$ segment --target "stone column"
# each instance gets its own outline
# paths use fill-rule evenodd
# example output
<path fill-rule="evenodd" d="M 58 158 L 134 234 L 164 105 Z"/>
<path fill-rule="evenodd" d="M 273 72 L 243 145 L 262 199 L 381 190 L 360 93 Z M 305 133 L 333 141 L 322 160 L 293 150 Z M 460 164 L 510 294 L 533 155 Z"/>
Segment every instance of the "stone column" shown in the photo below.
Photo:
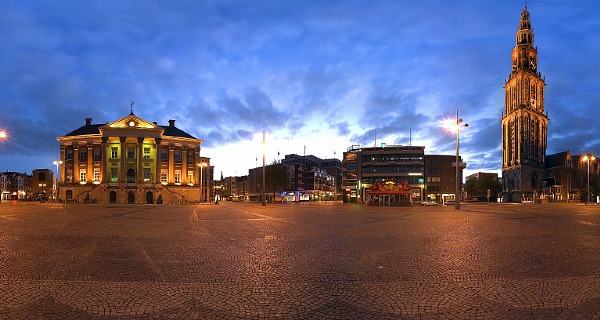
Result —
<path fill-rule="evenodd" d="M 168 182 L 169 184 L 173 184 L 175 182 L 174 175 L 174 147 L 172 144 L 168 146 L 169 150 L 168 157 Z"/>
<path fill-rule="evenodd" d="M 137 140 L 138 155 L 137 158 L 137 178 L 138 184 L 140 184 L 144 182 L 143 169 L 143 145 L 144 137 L 138 137 Z"/>
<path fill-rule="evenodd" d="M 87 146 L 87 164 L 86 175 L 87 181 L 93 181 L 93 145 L 90 141 Z"/>
<path fill-rule="evenodd" d="M 126 146 L 125 141 L 126 143 L 126 137 L 120 137 L 120 146 L 121 150 L 120 155 L 120 167 L 119 182 L 126 182 L 125 157 L 126 159 Z"/>
<path fill-rule="evenodd" d="M 181 155 L 182 155 L 181 167 L 182 175 L 181 179 L 182 185 L 186 185 L 188 183 L 187 170 L 187 147 L 182 147 L 182 151 Z"/>
<path fill-rule="evenodd" d="M 161 169 L 161 162 L 162 150 L 161 146 L 162 138 L 155 138 L 156 149 L 155 162 L 156 165 L 155 170 L 155 179 L 154 183 L 159 184 L 161 183 L 160 179 Z"/>
<path fill-rule="evenodd" d="M 73 147 L 73 182 L 77 184 L 80 180 L 79 171 L 79 148 L 78 144 L 74 144 Z"/>
<path fill-rule="evenodd" d="M 108 182 L 109 176 L 108 165 L 107 167 L 108 161 L 107 162 L 108 156 L 108 152 L 107 147 L 108 137 L 101 137 L 102 144 L 101 157 L 102 168 L 101 171 L 101 181 L 103 184 Z"/>
<path fill-rule="evenodd" d="M 65 183 L 65 175 L 66 177 L 65 168 L 66 162 L 65 155 L 66 151 L 65 150 L 65 146 L 61 144 L 60 147 L 60 158 L 59 158 L 62 162 L 62 164 L 60 164 L 59 180 L 60 183 L 63 184 Z"/>

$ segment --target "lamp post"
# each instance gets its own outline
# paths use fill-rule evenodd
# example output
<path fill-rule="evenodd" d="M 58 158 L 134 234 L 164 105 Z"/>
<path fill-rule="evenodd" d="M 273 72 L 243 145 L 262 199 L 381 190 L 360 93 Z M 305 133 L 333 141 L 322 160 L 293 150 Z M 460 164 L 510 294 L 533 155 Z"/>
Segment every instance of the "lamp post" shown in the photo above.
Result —
<path fill-rule="evenodd" d="M 54 163 L 52 164 L 56 165 L 56 176 L 54 189 L 56 200 L 57 203 L 59 200 L 59 191 L 60 173 L 60 165 L 64 162 L 61 160 L 56 160 L 52 162 Z"/>
<path fill-rule="evenodd" d="M 266 206 L 266 198 L 265 185 L 266 181 L 265 162 L 266 143 L 265 136 L 265 132 L 263 129 L 263 142 L 262 140 L 263 148 L 263 159 L 262 178 L 262 206 Z"/>
<path fill-rule="evenodd" d="M 456 170 L 455 183 L 455 210 L 460 210 L 460 189 L 461 185 L 460 176 L 459 148 L 459 134 L 461 126 L 468 127 L 468 124 L 462 124 L 464 119 L 460 119 L 458 111 L 457 109 L 456 116 L 456 120 L 451 122 L 447 122 L 447 129 L 456 132 L 456 159 L 455 166 Z"/>
<path fill-rule="evenodd" d="M 8 136 L 7 135 L 7 134 L 5 130 L 0 130 L 0 140 L 4 141 L 5 140 L 6 140 Z"/>
<path fill-rule="evenodd" d="M 595 156 L 586 154 L 582 159 L 582 160 L 587 162 L 587 199 L 586 204 L 589 204 L 590 202 L 590 161 L 595 161 Z"/>
<path fill-rule="evenodd" d="M 200 180 L 199 183 L 200 189 L 200 193 L 201 199 L 199 200 L 203 203 L 204 203 L 203 194 L 203 185 L 202 187 L 203 179 L 203 169 L 206 164 L 207 163 L 202 162 L 198 164 L 199 168 L 200 168 L 199 173 Z"/>

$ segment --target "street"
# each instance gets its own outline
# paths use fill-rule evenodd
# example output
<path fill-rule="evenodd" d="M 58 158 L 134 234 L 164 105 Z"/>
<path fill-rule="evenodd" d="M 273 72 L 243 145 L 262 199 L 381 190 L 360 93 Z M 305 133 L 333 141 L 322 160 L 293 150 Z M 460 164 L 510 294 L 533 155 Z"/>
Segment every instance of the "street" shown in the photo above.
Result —
<path fill-rule="evenodd" d="M 73 205 L 3 201 L 0 205 L 0 319 L 417 319 L 600 319 L 600 207 L 577 204 L 465 204 L 459 212 L 452 207 L 439 206 L 387 208 L 337 203 L 268 204 L 223 202 L 219 205 Z"/>

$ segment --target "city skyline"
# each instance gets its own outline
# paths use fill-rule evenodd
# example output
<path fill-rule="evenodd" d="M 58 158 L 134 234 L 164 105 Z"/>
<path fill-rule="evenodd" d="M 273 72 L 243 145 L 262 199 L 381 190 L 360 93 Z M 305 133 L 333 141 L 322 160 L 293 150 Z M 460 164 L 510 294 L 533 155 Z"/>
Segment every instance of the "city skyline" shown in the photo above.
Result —
<path fill-rule="evenodd" d="M 204 141 L 200 155 L 211 158 L 216 177 L 248 174 L 248 169 L 262 164 L 262 131 L 267 131 L 267 163 L 292 153 L 339 159 L 350 145 L 372 146 L 378 143 L 426 146 L 425 154 L 454 154 L 454 137 L 443 130 L 442 121 L 458 111 L 469 127 L 461 132 L 461 156 L 469 165 L 464 176 L 478 170 L 499 172 L 502 164 L 500 119 L 504 110 L 504 82 L 511 70 L 511 53 L 514 43 L 523 1 L 488 2 L 432 1 L 417 2 L 377 2 L 351 1 L 311 4 L 288 1 L 273 3 L 228 1 L 161 4 L 141 2 L 109 2 L 81 6 L 65 1 L 29 4 L 16 2 L 0 4 L 4 17 L 1 22 L 6 33 L 0 52 L 2 68 L 0 93 L 0 128 L 8 131 L 7 141 L 0 141 L 0 171 L 30 172 L 39 168 L 53 169 L 52 161 L 59 157 L 56 138 L 82 126 L 88 116 L 95 123 L 109 123 L 130 113 L 130 101 L 136 101 L 133 110 L 137 116 L 164 126 L 173 118 L 179 128 Z M 593 116 L 600 99 L 599 83 L 594 77 L 600 72 L 600 46 L 595 39 L 600 23 L 595 16 L 600 4 L 590 0 L 571 4 L 553 1 L 527 3 L 539 56 L 539 70 L 547 81 L 545 104 L 549 115 L 548 154 L 569 150 L 573 153 L 600 153 L 599 131 Z"/>

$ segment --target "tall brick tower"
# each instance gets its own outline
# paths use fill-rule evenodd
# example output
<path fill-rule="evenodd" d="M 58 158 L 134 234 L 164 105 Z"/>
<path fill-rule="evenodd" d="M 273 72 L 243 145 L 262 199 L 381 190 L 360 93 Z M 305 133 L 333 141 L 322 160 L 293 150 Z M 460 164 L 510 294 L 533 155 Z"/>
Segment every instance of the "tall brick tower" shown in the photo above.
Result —
<path fill-rule="evenodd" d="M 508 79 L 505 83 L 505 111 L 502 118 L 502 138 L 503 160 L 502 174 L 503 180 L 503 191 L 509 201 L 519 201 L 524 198 L 532 198 L 535 191 L 539 190 L 546 171 L 546 159 L 548 115 L 544 113 L 544 92 L 545 82 L 537 68 L 538 56 L 537 49 L 534 45 L 534 34 L 531 26 L 530 15 L 525 6 L 522 12 L 519 27 L 516 33 L 516 45 L 512 51 L 512 70 Z"/>

